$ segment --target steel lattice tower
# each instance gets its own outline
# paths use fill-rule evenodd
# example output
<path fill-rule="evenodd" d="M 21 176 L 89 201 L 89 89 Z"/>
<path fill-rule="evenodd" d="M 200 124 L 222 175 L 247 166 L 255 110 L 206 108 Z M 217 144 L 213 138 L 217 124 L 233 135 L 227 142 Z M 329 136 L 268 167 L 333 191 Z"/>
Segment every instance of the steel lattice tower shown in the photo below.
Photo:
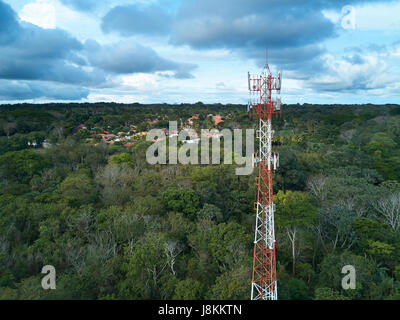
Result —
<path fill-rule="evenodd" d="M 250 100 L 248 106 L 248 110 L 252 118 L 259 121 L 259 127 L 255 134 L 259 140 L 259 151 L 254 154 L 254 165 L 258 167 L 258 176 L 256 183 L 258 188 L 257 197 L 257 201 L 255 202 L 256 220 L 254 244 L 254 254 L 251 293 L 251 300 L 277 300 L 277 286 L 276 269 L 275 246 L 274 211 L 275 207 L 273 201 L 273 186 L 272 171 L 278 167 L 279 163 L 279 155 L 272 151 L 272 140 L 274 132 L 272 129 L 272 115 L 281 111 L 281 101 L 279 97 L 272 99 L 272 92 L 275 91 L 279 96 L 281 87 L 281 73 L 276 76 L 272 76 L 269 66 L 267 62 L 260 75 L 256 76 L 248 75 L 248 85 L 250 93 Z"/>

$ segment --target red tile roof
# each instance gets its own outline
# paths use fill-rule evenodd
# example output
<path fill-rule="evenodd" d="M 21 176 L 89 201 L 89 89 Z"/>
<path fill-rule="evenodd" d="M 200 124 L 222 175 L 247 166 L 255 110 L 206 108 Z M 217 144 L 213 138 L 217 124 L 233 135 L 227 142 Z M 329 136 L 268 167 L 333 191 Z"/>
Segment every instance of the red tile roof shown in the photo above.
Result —
<path fill-rule="evenodd" d="M 129 147 L 135 144 L 135 142 L 132 142 L 124 144 L 124 146 Z"/>
<path fill-rule="evenodd" d="M 223 120 L 222 120 L 220 115 L 218 114 L 212 117 L 212 121 L 214 122 L 214 125 L 218 125 L 220 123 L 225 121 Z"/>

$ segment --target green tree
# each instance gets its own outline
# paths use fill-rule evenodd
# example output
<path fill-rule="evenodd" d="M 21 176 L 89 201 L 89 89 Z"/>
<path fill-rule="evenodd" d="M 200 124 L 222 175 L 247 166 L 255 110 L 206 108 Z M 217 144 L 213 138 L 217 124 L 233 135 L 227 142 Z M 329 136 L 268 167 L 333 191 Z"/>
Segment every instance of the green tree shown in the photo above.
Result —
<path fill-rule="evenodd" d="M 345 296 L 357 299 L 361 298 L 373 281 L 374 269 L 373 265 L 364 257 L 355 255 L 350 252 L 345 252 L 340 255 L 329 254 L 325 257 L 319 266 L 320 270 L 318 282 L 318 287 L 327 287 L 339 292 Z M 342 279 L 344 275 L 341 273 L 342 267 L 348 265 L 354 266 L 356 273 L 356 289 L 352 290 L 342 290 Z"/>
<path fill-rule="evenodd" d="M 289 189 L 301 190 L 304 186 L 306 177 L 302 167 L 300 164 L 296 155 L 290 147 L 285 146 L 279 148 L 279 168 L 277 172 L 276 179 L 279 188 L 285 191 Z"/>
<path fill-rule="evenodd" d="M 119 165 L 123 163 L 128 164 L 126 165 L 132 166 L 133 164 L 133 160 L 131 155 L 127 153 L 122 153 L 120 154 L 111 156 L 110 161 L 108 161 L 112 164 L 116 164 Z"/>
<path fill-rule="evenodd" d="M 349 298 L 342 295 L 337 291 L 330 288 L 324 287 L 319 287 L 321 288 L 316 288 L 315 292 L 315 296 L 314 300 L 350 300 Z"/>
<path fill-rule="evenodd" d="M 199 281 L 188 278 L 189 279 L 182 280 L 177 283 L 174 294 L 173 299 L 178 300 L 199 300 L 203 298 L 204 290 L 203 284 Z"/>
<path fill-rule="evenodd" d="M 127 257 L 127 261 L 123 263 L 122 270 L 125 274 L 124 280 L 120 284 L 120 297 L 124 299 L 155 299 L 159 298 L 159 283 L 161 276 L 168 272 L 168 258 L 164 250 L 165 234 L 157 233 L 147 233 L 142 243 L 139 243 L 131 247 L 132 254 Z"/>
<path fill-rule="evenodd" d="M 343 207 L 334 207 L 332 208 L 328 208 L 320 209 L 318 213 L 318 223 L 315 229 L 319 240 L 326 253 L 333 252 L 338 248 L 343 250 L 351 248 L 354 244 L 356 240 L 355 232 L 352 227 L 352 222 L 355 217 L 355 213 L 347 208 Z"/>
<path fill-rule="evenodd" d="M 288 286 L 289 292 L 291 299 L 296 300 L 305 300 L 309 299 L 308 291 L 306 283 L 303 280 L 299 279 L 294 279 L 289 282 Z"/>
<path fill-rule="evenodd" d="M 95 181 L 102 187 L 100 194 L 102 199 L 106 205 L 122 205 L 126 203 L 133 198 L 133 188 L 136 178 L 134 170 L 125 162 L 121 162 L 119 165 L 115 164 L 110 164 L 106 166 L 102 169 L 98 171 L 95 177 Z"/>
<path fill-rule="evenodd" d="M 376 152 L 378 150 L 382 152 L 385 156 L 388 156 L 392 150 L 396 147 L 396 142 L 387 135 L 387 134 L 383 132 L 379 132 L 374 135 L 372 139 L 364 148 L 365 149 L 367 153 L 372 154 Z"/>
<path fill-rule="evenodd" d="M 224 273 L 217 278 L 214 285 L 210 289 L 209 298 L 219 300 L 234 300 L 239 299 L 243 300 L 248 299 L 249 295 L 249 291 L 248 287 L 251 280 L 251 275 L 250 264 L 245 265 L 240 265 L 231 270 L 229 270 Z"/>
<path fill-rule="evenodd" d="M 221 210 L 217 207 L 211 204 L 207 204 L 206 202 L 203 207 L 198 213 L 198 218 L 201 219 L 213 220 L 218 222 L 222 221 L 223 217 Z"/>
<path fill-rule="evenodd" d="M 50 165 L 49 161 L 47 160 L 37 152 L 30 150 L 24 150 L 20 151 L 12 151 L 0 156 L 0 173 L 1 181 L 6 184 L 15 181 L 23 184 L 27 184 L 32 178 L 35 174 L 40 174 L 41 171 Z"/>
<path fill-rule="evenodd" d="M 297 244 L 299 230 L 304 229 L 311 226 L 315 221 L 317 209 L 312 203 L 311 197 L 308 193 L 296 191 L 286 191 L 288 192 L 279 191 L 275 198 L 277 206 L 276 217 L 278 227 L 284 229 L 290 242 L 292 255 L 292 273 L 295 274 L 295 268 L 296 258 L 299 254 L 300 247 Z"/>
<path fill-rule="evenodd" d="M 178 212 L 181 212 L 187 215 L 193 219 L 196 217 L 195 214 L 199 206 L 199 199 L 197 195 L 194 190 L 190 189 L 176 189 L 172 188 L 165 191 L 162 195 L 162 201 L 166 209 Z"/>
<path fill-rule="evenodd" d="M 68 176 L 60 185 L 59 189 L 62 195 L 67 198 L 76 201 L 80 204 L 84 204 L 95 203 L 98 196 L 98 191 L 93 184 L 91 180 L 86 174 L 73 174 Z"/>

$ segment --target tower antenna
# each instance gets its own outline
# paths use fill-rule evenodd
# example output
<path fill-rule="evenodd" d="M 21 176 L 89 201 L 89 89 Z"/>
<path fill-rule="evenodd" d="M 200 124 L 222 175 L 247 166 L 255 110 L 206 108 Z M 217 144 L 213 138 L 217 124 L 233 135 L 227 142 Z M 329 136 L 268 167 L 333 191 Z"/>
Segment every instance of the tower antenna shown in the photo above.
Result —
<path fill-rule="evenodd" d="M 250 98 L 248 106 L 251 116 L 259 122 L 259 126 L 257 132 L 257 137 L 259 140 L 259 151 L 255 153 L 253 165 L 258 167 L 258 176 L 256 183 L 258 189 L 257 194 L 257 201 L 255 202 L 256 218 L 254 245 L 254 250 L 253 267 L 251 289 L 251 300 L 277 300 L 277 285 L 276 268 L 274 215 L 275 207 L 273 200 L 273 181 L 272 172 L 277 169 L 279 162 L 279 154 L 272 151 L 272 140 L 274 132 L 272 129 L 272 115 L 280 113 L 281 109 L 281 100 L 278 96 L 281 88 L 281 73 L 273 77 L 268 65 L 268 50 L 266 50 L 266 64 L 260 75 L 254 76 L 248 75 Z M 276 91 L 276 98 L 272 98 L 272 91 Z"/>

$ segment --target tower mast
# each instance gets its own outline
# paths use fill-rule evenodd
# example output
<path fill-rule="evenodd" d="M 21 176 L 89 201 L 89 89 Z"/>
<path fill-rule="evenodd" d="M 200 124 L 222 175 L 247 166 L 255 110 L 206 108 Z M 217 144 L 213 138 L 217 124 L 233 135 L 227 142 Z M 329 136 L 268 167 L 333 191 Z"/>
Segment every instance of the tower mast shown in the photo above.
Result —
<path fill-rule="evenodd" d="M 272 115 L 281 112 L 281 101 L 279 97 L 271 98 L 274 90 L 278 96 L 280 93 L 281 85 L 281 73 L 273 77 L 266 59 L 266 63 L 260 75 L 254 76 L 248 74 L 248 84 L 250 95 L 250 100 L 248 105 L 248 109 L 252 118 L 257 120 L 259 126 L 256 134 L 259 141 L 259 150 L 254 157 L 254 165 L 258 167 L 258 177 L 255 182 L 258 188 L 257 199 L 255 203 L 256 217 L 253 266 L 251 290 L 251 300 L 277 300 L 277 287 L 276 268 L 274 214 L 275 206 L 273 202 L 273 182 L 272 171 L 278 167 L 279 163 L 279 155 L 272 151 L 272 140 L 274 132 L 272 129 Z"/>

